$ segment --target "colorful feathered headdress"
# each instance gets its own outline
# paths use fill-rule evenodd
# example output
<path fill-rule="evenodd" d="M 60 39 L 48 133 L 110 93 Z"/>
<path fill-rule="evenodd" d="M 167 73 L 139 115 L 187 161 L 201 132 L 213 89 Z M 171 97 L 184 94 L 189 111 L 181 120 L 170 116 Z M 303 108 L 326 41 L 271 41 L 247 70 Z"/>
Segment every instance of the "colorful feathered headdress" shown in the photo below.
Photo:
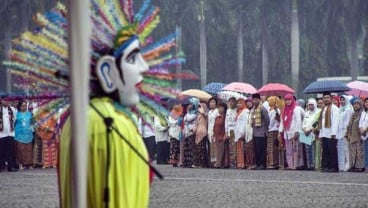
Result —
<path fill-rule="evenodd" d="M 156 114 L 163 119 L 169 112 L 160 103 L 162 97 L 174 97 L 179 93 L 174 79 L 178 77 L 192 78 L 170 72 L 170 68 L 185 62 L 183 55 L 176 56 L 171 53 L 176 45 L 177 34 L 173 33 L 155 42 L 152 33 L 160 21 L 159 8 L 152 6 L 150 0 L 145 0 L 137 13 L 133 13 L 133 4 L 131 0 L 91 0 L 91 22 L 92 26 L 91 47 L 91 68 L 92 70 L 100 57 L 112 52 L 118 56 L 127 41 L 133 38 L 140 40 L 142 55 L 150 67 L 149 71 L 145 73 L 141 96 L 141 101 L 137 106 L 136 111 L 139 115 Z M 23 32 L 20 37 L 13 40 L 9 58 L 4 64 L 11 69 L 14 86 L 29 95 L 34 97 L 51 98 L 41 104 L 49 108 L 50 117 L 58 112 L 59 108 L 68 109 L 69 103 L 64 97 L 68 95 L 69 89 L 67 80 L 56 77 L 56 73 L 68 74 L 69 66 L 67 33 L 68 27 L 66 6 L 58 2 L 55 8 L 43 14 L 39 13 L 34 16 L 34 20 L 39 26 L 32 31 Z M 93 69 L 91 75 L 93 76 Z"/>

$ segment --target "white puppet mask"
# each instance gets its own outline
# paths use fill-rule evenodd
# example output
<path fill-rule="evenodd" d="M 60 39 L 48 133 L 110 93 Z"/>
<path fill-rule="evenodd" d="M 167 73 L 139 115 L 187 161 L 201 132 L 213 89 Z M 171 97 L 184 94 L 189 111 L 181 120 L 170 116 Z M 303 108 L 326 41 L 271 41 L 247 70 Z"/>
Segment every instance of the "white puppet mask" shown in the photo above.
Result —
<path fill-rule="evenodd" d="M 139 42 L 138 39 L 134 39 L 134 40 L 130 42 L 122 52 L 120 59 L 119 58 L 117 63 L 115 57 L 110 55 L 104 56 L 98 61 L 97 68 L 97 76 L 104 91 L 108 93 L 114 92 L 116 90 L 118 91 L 121 104 L 128 106 L 136 105 L 139 101 L 139 89 L 143 81 L 142 73 L 146 72 L 148 70 L 148 66 L 142 56 L 140 52 Z M 120 63 L 120 67 L 115 66 Z"/>

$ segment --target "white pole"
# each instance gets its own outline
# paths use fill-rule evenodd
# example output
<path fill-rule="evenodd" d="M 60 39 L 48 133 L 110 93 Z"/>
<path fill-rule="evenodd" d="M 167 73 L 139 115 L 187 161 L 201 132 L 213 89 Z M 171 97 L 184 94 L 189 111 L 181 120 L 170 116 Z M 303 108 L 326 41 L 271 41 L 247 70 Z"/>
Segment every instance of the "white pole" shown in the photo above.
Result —
<path fill-rule="evenodd" d="M 89 82 L 90 58 L 89 52 L 90 50 L 90 36 L 91 30 L 90 19 L 89 0 L 68 0 L 68 12 L 69 34 L 69 53 L 71 74 L 71 111 L 72 133 L 71 149 L 72 159 L 72 181 L 69 182 L 73 184 L 72 195 L 72 207 L 77 208 L 87 208 L 87 152 L 88 148 L 87 131 L 88 124 L 87 121 L 87 110 L 89 99 L 88 94 Z"/>

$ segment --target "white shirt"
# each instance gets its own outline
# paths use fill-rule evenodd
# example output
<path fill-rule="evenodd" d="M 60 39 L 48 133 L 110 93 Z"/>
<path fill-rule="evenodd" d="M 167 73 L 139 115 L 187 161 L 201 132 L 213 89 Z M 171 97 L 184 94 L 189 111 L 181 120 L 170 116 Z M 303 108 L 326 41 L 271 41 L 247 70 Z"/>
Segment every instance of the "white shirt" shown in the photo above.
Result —
<path fill-rule="evenodd" d="M 290 124 L 290 128 L 288 130 L 284 129 L 284 123 L 283 119 L 281 119 L 280 128 L 279 127 L 279 132 L 283 132 L 284 130 L 284 138 L 288 140 L 292 139 L 294 136 L 296 132 L 300 132 L 302 129 L 302 115 L 304 115 L 302 108 L 295 107 L 293 112 L 292 119 Z"/>
<path fill-rule="evenodd" d="M 147 138 L 153 136 L 155 136 L 155 133 L 152 127 L 147 124 L 143 124 L 143 123 L 142 119 L 139 119 L 139 128 L 140 126 L 139 130 L 143 138 Z"/>
<path fill-rule="evenodd" d="M 156 116 L 155 115 L 154 120 L 155 136 L 156 142 L 170 141 L 169 138 L 168 130 L 168 126 L 163 126 L 160 121 L 160 119 Z"/>
<path fill-rule="evenodd" d="M 336 139 L 340 139 L 344 138 L 347 130 L 347 127 L 350 121 L 351 117 L 353 113 L 353 110 L 351 106 L 349 104 L 344 111 L 341 111 L 341 109 L 339 109 L 339 119 L 337 135 Z"/>
<path fill-rule="evenodd" d="M 214 135 L 214 134 L 213 130 L 216 117 L 219 115 L 217 107 L 216 109 L 212 109 L 208 111 L 208 137 L 210 141 L 211 143 Z"/>
<path fill-rule="evenodd" d="M 338 127 L 339 121 L 339 110 L 337 106 L 333 104 L 332 103 L 331 110 L 331 126 L 330 128 L 326 128 L 325 125 L 325 115 L 327 110 L 327 106 L 325 106 L 322 112 L 322 127 L 319 135 L 322 139 L 322 137 L 329 138 L 333 135 L 337 136 Z"/>
<path fill-rule="evenodd" d="M 235 108 L 233 109 L 229 109 L 231 108 L 227 109 L 226 113 L 225 126 L 225 131 L 227 136 L 230 136 L 230 131 L 235 129 L 236 117 L 237 113 Z"/>
<path fill-rule="evenodd" d="M 9 116 L 9 112 L 7 107 L 2 107 L 3 113 L 3 131 L 0 132 L 0 138 L 9 137 L 7 136 L 14 137 L 15 135 L 14 129 L 12 132 L 11 129 L 10 120 Z M 13 122 L 15 122 L 15 120 L 16 112 L 17 112 L 15 108 L 11 107 L 13 114 Z"/>
<path fill-rule="evenodd" d="M 279 130 L 280 122 L 276 120 L 276 111 L 280 116 L 280 111 L 278 108 L 277 110 L 273 109 L 270 111 L 268 111 L 269 115 L 270 121 L 268 129 L 268 131 L 277 131 Z"/>
<path fill-rule="evenodd" d="M 181 127 L 178 123 L 179 121 L 179 119 L 175 119 L 170 116 L 169 116 L 168 120 L 169 132 L 169 137 L 178 140 L 180 139 Z"/>

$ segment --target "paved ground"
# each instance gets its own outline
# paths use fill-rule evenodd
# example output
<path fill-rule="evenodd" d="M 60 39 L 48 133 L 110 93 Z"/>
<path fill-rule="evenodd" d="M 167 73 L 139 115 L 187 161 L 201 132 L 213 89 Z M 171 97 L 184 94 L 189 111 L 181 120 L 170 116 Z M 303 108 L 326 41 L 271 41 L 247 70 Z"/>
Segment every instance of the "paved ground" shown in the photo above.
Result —
<path fill-rule="evenodd" d="M 156 179 L 152 185 L 150 207 L 157 208 L 168 207 L 212 207 L 295 207 L 368 207 L 368 173 L 328 173 L 297 171 L 257 171 L 235 170 L 205 169 L 191 169 L 173 168 L 169 166 L 158 166 L 159 170 L 165 175 L 165 180 L 161 181 Z M 58 207 L 56 172 L 52 169 L 43 170 L 38 169 L 12 173 L 0 172 L 0 208 L 17 207 Z"/>

